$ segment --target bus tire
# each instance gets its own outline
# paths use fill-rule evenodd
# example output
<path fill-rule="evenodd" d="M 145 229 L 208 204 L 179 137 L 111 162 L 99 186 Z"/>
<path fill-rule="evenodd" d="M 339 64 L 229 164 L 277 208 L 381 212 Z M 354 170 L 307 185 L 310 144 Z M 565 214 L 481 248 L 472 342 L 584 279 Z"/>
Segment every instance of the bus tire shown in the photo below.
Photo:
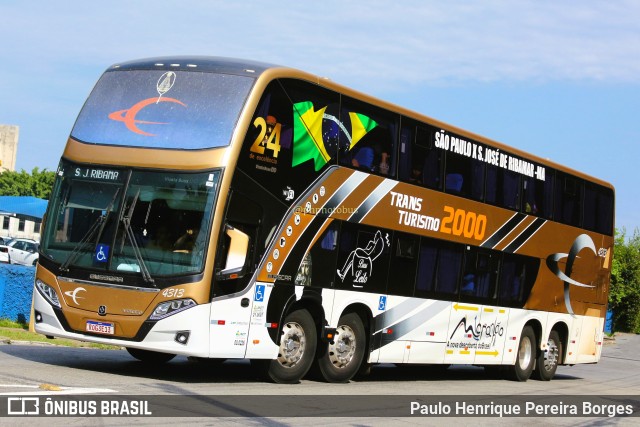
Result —
<path fill-rule="evenodd" d="M 529 326 L 525 326 L 522 332 L 517 351 L 515 364 L 510 367 L 510 376 L 512 380 L 523 382 L 528 380 L 531 376 L 536 358 L 536 340 L 534 330 Z"/>
<path fill-rule="evenodd" d="M 281 330 L 279 347 L 277 359 L 273 360 L 263 361 L 262 368 L 268 379 L 276 383 L 287 384 L 298 383 L 308 372 L 315 358 L 317 342 L 317 333 L 315 324 L 311 315 L 307 310 L 301 309 L 292 312 L 286 317 Z"/>
<path fill-rule="evenodd" d="M 326 345 L 326 349 L 320 356 L 317 361 L 319 370 L 322 376 L 327 382 L 334 383 L 344 383 L 350 381 L 360 370 L 364 356 L 366 343 L 365 329 L 361 319 L 356 313 L 349 313 L 342 316 L 339 320 L 334 339 Z"/>
<path fill-rule="evenodd" d="M 173 359 L 176 355 L 174 354 L 164 353 L 152 351 L 133 348 L 126 348 L 127 352 L 132 356 L 137 359 L 141 361 L 153 364 L 160 364 L 165 363 Z"/>
<path fill-rule="evenodd" d="M 551 380 L 554 376 L 558 366 L 562 359 L 562 343 L 557 332 L 555 330 L 550 333 L 547 343 L 547 348 L 545 351 L 541 351 L 537 359 L 536 368 L 533 375 L 537 380 L 547 381 Z"/>

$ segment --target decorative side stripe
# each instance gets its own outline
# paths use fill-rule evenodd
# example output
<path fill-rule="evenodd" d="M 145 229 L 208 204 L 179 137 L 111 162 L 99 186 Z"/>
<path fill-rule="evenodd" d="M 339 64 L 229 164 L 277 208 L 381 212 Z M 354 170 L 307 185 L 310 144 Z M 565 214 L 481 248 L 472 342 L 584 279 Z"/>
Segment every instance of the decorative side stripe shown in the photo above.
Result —
<path fill-rule="evenodd" d="M 435 307 L 434 304 L 430 304 L 410 317 L 398 322 L 383 322 L 386 324 L 385 329 L 392 329 L 393 332 L 389 335 L 382 332 L 381 330 L 374 333 L 374 336 L 382 333 L 383 339 L 391 339 L 395 340 L 400 339 L 415 330 L 423 326 L 441 312 L 441 310 L 450 307 Z M 388 342 L 381 342 L 374 339 L 373 342 L 373 349 L 376 350 L 382 346 L 388 344 Z M 419 302 L 424 303 L 424 301 Z"/>
<path fill-rule="evenodd" d="M 520 213 L 516 213 L 501 227 L 483 243 L 482 243 L 481 247 L 486 248 L 494 248 L 510 233 L 527 217 L 525 214 Z"/>
<path fill-rule="evenodd" d="M 402 318 L 423 304 L 426 301 L 414 298 L 409 298 L 403 302 L 381 313 L 374 318 L 374 323 L 375 333 L 379 333 L 383 329 L 398 322 Z"/>
<path fill-rule="evenodd" d="M 546 222 L 546 220 L 542 218 L 537 218 L 518 236 L 504 249 L 504 252 L 510 253 L 514 253 L 530 239 Z"/>
<path fill-rule="evenodd" d="M 349 221 L 360 223 L 364 218 L 380 201 L 392 189 L 397 185 L 396 181 L 386 179 L 379 184 L 376 188 L 355 210 L 353 214 L 349 217 Z"/>
<path fill-rule="evenodd" d="M 317 215 L 327 217 L 329 212 L 334 211 L 355 189 L 358 186 L 366 179 L 368 175 L 362 172 L 354 172 L 347 180 L 332 196 L 324 205 L 322 213 Z"/>

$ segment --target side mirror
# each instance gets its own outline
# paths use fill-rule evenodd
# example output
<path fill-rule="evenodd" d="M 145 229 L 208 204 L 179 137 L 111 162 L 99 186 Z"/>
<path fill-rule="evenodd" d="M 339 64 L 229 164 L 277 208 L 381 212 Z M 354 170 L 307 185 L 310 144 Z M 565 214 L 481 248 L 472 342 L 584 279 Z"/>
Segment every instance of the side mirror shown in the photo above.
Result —
<path fill-rule="evenodd" d="M 220 280 L 236 279 L 244 276 L 246 263 L 249 247 L 249 236 L 241 231 L 227 224 L 225 228 L 225 232 L 230 239 L 225 267 L 217 273 L 217 278 Z"/>

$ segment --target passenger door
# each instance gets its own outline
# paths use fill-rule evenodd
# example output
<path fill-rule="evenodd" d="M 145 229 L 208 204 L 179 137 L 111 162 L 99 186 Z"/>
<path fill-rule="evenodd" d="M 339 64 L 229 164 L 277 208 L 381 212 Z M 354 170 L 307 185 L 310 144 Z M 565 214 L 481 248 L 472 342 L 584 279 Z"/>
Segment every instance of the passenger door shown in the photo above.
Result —
<path fill-rule="evenodd" d="M 224 226 L 229 229 L 223 233 L 220 246 L 219 254 L 216 264 L 216 271 L 219 272 L 224 269 L 230 257 L 239 255 L 234 253 L 234 232 L 248 237 L 248 246 L 246 250 L 244 268 L 237 274 L 232 274 L 227 277 L 218 276 L 214 284 L 213 297 L 211 306 L 210 325 L 211 330 L 210 351 L 210 357 L 217 358 L 245 358 L 249 329 L 254 302 L 259 303 L 265 301 L 266 287 L 250 283 L 257 264 L 265 246 L 264 239 L 261 233 L 264 215 L 264 211 L 261 204 L 257 203 L 251 198 L 236 191 L 231 195 Z M 228 230 L 235 231 L 229 234 Z"/>

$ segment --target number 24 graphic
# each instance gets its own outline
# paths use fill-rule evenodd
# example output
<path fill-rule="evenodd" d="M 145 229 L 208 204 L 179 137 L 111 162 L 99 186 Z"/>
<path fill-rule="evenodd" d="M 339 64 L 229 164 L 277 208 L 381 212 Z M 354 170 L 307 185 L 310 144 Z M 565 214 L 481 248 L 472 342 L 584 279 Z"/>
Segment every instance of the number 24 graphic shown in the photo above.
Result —
<path fill-rule="evenodd" d="M 265 148 L 271 150 L 274 158 L 277 158 L 281 148 L 280 143 L 281 123 L 276 123 L 272 130 L 268 128 L 266 120 L 262 117 L 257 117 L 254 121 L 254 126 L 260 128 L 260 132 L 251 147 L 249 151 L 259 154 L 264 154 Z M 269 134 L 267 135 L 268 130 L 270 130 Z"/>

